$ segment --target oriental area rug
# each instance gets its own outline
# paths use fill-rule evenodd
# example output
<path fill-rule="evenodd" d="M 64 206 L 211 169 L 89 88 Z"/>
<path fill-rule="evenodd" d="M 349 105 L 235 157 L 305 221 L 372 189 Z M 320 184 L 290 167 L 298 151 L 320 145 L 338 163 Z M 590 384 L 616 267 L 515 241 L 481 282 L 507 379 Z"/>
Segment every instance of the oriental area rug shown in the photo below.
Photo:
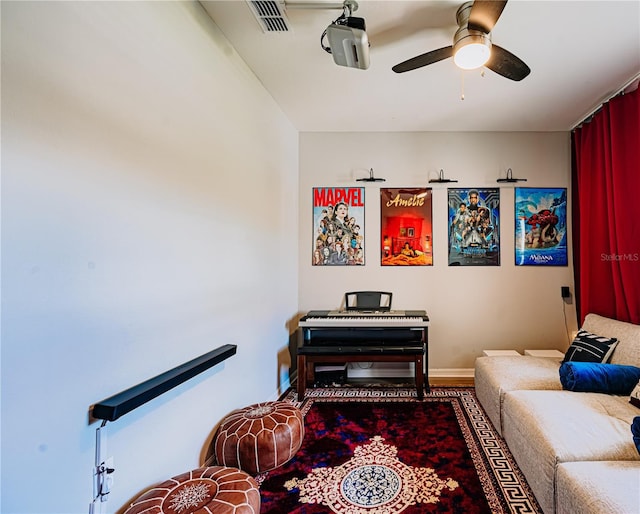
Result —
<path fill-rule="evenodd" d="M 417 400 L 414 387 L 336 387 L 308 389 L 304 401 L 299 403 L 295 391 L 286 392 L 281 400 L 293 403 L 301 409 L 305 422 L 305 434 L 302 446 L 294 458 L 281 467 L 258 476 L 262 501 L 261 514 L 289 514 L 334 513 L 341 514 L 458 513 L 462 514 L 507 513 L 540 513 L 541 509 L 502 438 L 496 432 L 477 401 L 473 388 L 432 388 L 422 401 Z"/>

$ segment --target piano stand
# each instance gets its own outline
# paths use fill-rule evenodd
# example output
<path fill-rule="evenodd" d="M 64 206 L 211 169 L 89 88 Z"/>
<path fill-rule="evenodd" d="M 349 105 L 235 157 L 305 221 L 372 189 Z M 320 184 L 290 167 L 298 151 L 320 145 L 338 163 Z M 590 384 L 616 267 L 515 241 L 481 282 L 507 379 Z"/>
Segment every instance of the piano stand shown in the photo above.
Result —
<path fill-rule="evenodd" d="M 415 382 L 418 400 L 422 400 L 424 396 L 425 383 L 424 366 L 424 353 L 383 354 L 379 353 L 369 353 L 363 352 L 355 354 L 343 353 L 322 353 L 314 354 L 311 348 L 306 348 L 304 354 L 298 353 L 298 370 L 297 387 L 298 401 L 302 401 L 304 398 L 306 387 L 313 384 L 315 380 L 315 368 L 314 364 L 318 362 L 327 363 L 362 362 L 413 362 L 415 371 Z M 426 387 L 428 393 L 430 389 L 429 385 L 427 380 Z"/>

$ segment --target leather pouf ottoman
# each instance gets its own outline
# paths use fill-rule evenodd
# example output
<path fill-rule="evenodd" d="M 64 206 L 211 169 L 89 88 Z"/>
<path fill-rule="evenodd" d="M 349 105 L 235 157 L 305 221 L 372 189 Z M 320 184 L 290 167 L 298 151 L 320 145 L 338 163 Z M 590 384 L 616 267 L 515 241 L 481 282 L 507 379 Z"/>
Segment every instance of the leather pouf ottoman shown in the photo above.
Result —
<path fill-rule="evenodd" d="M 290 403 L 276 401 L 255 404 L 232 412 L 223 419 L 212 442 L 213 452 L 219 465 L 238 467 L 249 474 L 256 475 L 274 469 L 288 462 L 300 448 L 304 435 L 303 417 L 299 409 Z"/>
<path fill-rule="evenodd" d="M 259 514 L 261 505 L 259 487 L 254 478 L 239 469 L 221 466 L 211 466 L 196 469 L 169 479 L 143 494 L 135 500 L 125 512 L 125 514 L 188 514 L 209 512 L 213 514 Z"/>

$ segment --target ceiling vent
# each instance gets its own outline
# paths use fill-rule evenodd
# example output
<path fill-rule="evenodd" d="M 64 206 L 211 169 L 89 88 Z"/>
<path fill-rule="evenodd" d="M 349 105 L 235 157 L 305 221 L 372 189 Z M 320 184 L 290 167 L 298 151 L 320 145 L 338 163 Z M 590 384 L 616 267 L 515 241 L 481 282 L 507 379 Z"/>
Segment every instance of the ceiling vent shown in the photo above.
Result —
<path fill-rule="evenodd" d="M 247 2 L 264 32 L 288 32 L 289 28 L 288 21 L 284 13 L 284 2 L 273 0 L 248 0 Z"/>

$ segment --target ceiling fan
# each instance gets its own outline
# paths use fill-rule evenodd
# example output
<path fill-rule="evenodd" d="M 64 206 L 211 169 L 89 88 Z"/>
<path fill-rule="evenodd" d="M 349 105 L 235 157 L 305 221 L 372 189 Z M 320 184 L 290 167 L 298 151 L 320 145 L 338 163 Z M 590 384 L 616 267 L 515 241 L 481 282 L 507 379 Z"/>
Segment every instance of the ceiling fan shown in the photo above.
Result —
<path fill-rule="evenodd" d="M 454 63 L 464 69 L 473 69 L 484 66 L 502 76 L 518 82 L 528 76 L 531 70 L 521 59 L 491 41 L 491 31 L 498 20 L 508 0 L 476 0 L 466 2 L 459 7 L 456 14 L 458 29 L 453 38 L 453 45 L 428 52 L 412 58 L 393 66 L 392 70 L 397 73 L 402 73 L 435 63 L 450 57 L 454 57 Z"/>

